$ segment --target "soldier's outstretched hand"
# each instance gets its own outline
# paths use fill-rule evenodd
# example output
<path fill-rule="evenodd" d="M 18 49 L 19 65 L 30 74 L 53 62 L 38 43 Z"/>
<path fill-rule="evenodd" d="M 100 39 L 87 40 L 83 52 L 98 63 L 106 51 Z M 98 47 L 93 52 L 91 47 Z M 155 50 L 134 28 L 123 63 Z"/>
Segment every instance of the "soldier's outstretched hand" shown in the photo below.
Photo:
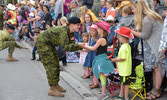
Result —
<path fill-rule="evenodd" d="M 21 48 L 24 49 L 28 49 L 30 48 L 24 47 Z"/>
<path fill-rule="evenodd" d="M 78 43 L 79 46 L 83 48 L 84 48 L 85 44 L 86 43 Z"/>

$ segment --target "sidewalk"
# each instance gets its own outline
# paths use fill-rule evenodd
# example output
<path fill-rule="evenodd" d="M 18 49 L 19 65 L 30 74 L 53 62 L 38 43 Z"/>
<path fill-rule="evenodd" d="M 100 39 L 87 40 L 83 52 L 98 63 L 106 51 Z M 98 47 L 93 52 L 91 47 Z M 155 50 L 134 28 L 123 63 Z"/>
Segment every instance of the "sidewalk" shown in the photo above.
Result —
<path fill-rule="evenodd" d="M 97 100 L 97 96 L 98 97 L 100 92 L 100 88 L 92 89 L 89 88 L 89 84 L 93 83 L 92 82 L 92 77 L 89 79 L 82 79 L 81 76 L 83 75 L 84 69 L 83 71 L 83 66 L 81 64 L 77 63 L 68 63 L 67 66 L 62 66 L 62 63 L 60 62 L 61 67 L 63 71 L 61 73 L 60 77 L 64 80 L 73 88 L 85 99 L 83 100 Z M 162 93 L 161 98 L 155 100 L 167 100 L 167 92 L 163 92 L 165 93 Z M 24 45 L 29 48 L 30 48 L 31 52 L 32 47 L 28 44 L 30 43 L 23 43 L 23 45 Z M 112 96 L 111 98 L 111 96 L 108 92 L 108 94 L 110 97 L 110 99 L 108 100 L 114 100 Z M 140 100 L 142 99 L 135 98 L 135 100 Z"/>

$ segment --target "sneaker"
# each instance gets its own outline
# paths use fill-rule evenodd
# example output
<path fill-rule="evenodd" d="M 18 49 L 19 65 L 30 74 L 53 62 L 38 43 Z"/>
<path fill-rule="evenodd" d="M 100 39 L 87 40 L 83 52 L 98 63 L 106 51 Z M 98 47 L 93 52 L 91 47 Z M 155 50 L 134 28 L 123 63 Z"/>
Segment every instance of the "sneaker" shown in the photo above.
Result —
<path fill-rule="evenodd" d="M 98 100 L 107 100 L 109 98 L 108 95 L 103 95 L 99 96 Z"/>
<path fill-rule="evenodd" d="M 120 96 L 116 97 L 115 96 L 114 100 L 124 100 L 124 97 L 118 97 Z"/>

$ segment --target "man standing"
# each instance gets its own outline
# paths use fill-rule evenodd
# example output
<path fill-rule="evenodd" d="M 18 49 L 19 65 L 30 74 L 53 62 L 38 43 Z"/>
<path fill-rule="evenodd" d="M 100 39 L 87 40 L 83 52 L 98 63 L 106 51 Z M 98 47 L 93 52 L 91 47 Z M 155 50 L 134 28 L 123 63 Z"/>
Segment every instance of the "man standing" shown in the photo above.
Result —
<path fill-rule="evenodd" d="M 78 2 L 76 0 L 72 0 L 71 3 L 71 9 L 72 9 L 71 13 L 71 17 L 76 17 L 80 18 L 81 17 L 80 10 L 79 5 L 78 7 Z"/>
<path fill-rule="evenodd" d="M 41 58 L 41 60 L 46 70 L 47 77 L 50 88 L 48 95 L 55 96 L 64 97 L 64 94 L 60 93 L 62 92 L 66 92 L 66 90 L 59 85 L 58 82 L 59 82 L 60 68 L 58 56 L 56 51 L 55 47 L 61 45 L 64 50 L 67 51 L 74 51 L 82 49 L 76 44 L 75 43 L 74 31 L 79 31 L 80 23 L 80 19 L 76 17 L 71 17 L 69 20 L 69 26 L 61 26 L 53 27 L 50 29 L 49 29 L 46 31 L 39 34 L 36 40 L 36 45 Z"/>
<path fill-rule="evenodd" d="M 22 49 L 20 48 L 27 49 L 26 47 L 23 47 L 17 44 L 15 40 L 14 40 L 10 34 L 12 34 L 14 32 L 15 28 L 13 25 L 8 25 L 7 28 L 7 30 L 3 31 L 1 29 L 0 34 L 0 51 L 9 47 L 8 52 L 9 53 L 8 56 L 7 61 L 18 61 L 18 59 L 13 58 L 12 54 L 13 54 L 15 47 L 19 48 Z"/>

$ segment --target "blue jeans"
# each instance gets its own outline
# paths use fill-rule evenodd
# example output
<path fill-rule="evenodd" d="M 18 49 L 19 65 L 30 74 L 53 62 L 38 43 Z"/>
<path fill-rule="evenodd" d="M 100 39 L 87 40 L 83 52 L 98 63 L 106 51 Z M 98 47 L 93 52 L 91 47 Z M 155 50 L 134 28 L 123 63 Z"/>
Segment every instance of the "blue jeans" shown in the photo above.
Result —
<path fill-rule="evenodd" d="M 166 78 L 167 76 L 167 50 L 166 52 L 166 56 L 165 60 L 166 70 Z"/>
<path fill-rule="evenodd" d="M 34 53 L 34 55 L 37 49 L 36 44 L 33 48 L 32 53 Z"/>
<path fill-rule="evenodd" d="M 62 61 L 63 64 L 66 64 L 67 62 L 66 58 L 66 54 L 63 56 L 65 57 L 59 58 L 59 61 Z"/>
<path fill-rule="evenodd" d="M 34 36 L 34 32 L 33 34 L 31 24 L 33 23 L 29 23 L 28 28 L 29 26 L 29 32 L 30 32 L 32 36 Z M 29 38 L 29 34 L 27 32 L 27 34 Z"/>

